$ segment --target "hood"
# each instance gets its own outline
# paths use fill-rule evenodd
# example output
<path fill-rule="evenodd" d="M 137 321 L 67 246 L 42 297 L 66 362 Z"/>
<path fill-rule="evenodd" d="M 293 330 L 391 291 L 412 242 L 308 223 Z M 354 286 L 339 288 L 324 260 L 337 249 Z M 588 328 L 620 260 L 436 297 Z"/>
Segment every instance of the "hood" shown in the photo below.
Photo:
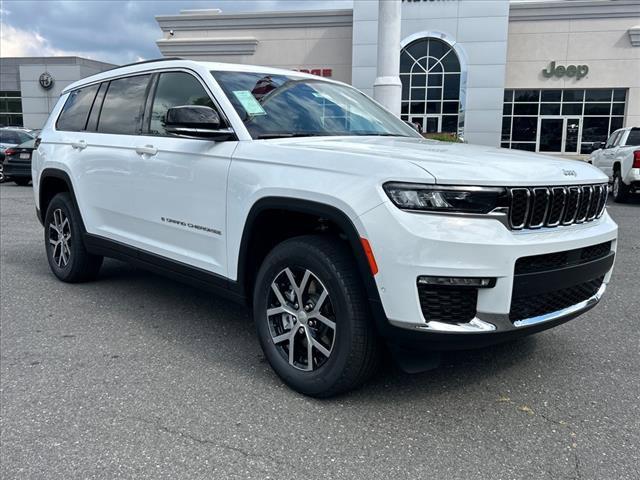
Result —
<path fill-rule="evenodd" d="M 450 143 L 416 138 L 382 137 L 352 137 L 306 137 L 289 139 L 269 140 L 277 143 L 281 146 L 305 150 L 328 150 L 333 155 L 339 154 L 374 157 L 388 161 L 390 173 L 393 174 L 395 162 L 407 162 L 417 166 L 436 179 L 438 184 L 512 186 L 558 185 L 606 182 L 607 178 L 600 170 L 585 162 L 527 152 L 476 145 Z"/>

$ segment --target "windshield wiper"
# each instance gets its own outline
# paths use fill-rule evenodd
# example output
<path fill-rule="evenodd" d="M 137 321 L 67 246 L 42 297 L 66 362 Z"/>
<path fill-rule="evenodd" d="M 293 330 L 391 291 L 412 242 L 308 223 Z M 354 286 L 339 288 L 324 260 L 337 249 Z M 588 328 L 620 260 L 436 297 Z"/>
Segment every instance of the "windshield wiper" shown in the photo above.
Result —
<path fill-rule="evenodd" d="M 295 133 L 270 133 L 262 134 L 258 135 L 257 139 L 269 139 L 284 138 L 307 137 L 332 136 L 330 134 L 314 133 L 308 133 L 299 132 Z"/>
<path fill-rule="evenodd" d="M 410 136 L 406 135 L 390 133 L 382 133 L 376 132 L 374 133 L 364 133 L 359 135 L 364 136 L 377 136 L 392 137 L 411 138 Z"/>

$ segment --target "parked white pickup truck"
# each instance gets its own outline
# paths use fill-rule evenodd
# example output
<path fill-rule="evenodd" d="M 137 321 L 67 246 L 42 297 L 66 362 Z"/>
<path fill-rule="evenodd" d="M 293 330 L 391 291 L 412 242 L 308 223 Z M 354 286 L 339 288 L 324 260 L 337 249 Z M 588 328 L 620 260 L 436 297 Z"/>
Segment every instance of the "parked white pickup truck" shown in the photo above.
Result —
<path fill-rule="evenodd" d="M 625 202 L 633 191 L 640 192 L 640 127 L 629 127 L 614 131 L 605 144 L 591 153 L 589 162 L 607 174 L 613 183 L 612 194 L 615 201 L 620 203 Z"/>

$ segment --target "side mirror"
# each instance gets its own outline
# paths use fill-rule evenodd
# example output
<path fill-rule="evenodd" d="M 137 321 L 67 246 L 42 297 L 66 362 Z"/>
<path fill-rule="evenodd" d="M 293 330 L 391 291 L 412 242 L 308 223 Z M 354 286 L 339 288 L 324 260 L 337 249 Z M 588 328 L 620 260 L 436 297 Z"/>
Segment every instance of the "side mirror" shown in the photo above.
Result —
<path fill-rule="evenodd" d="M 164 126 L 167 133 L 182 136 L 194 138 L 210 138 L 220 141 L 228 139 L 234 136 L 233 130 L 228 128 L 221 128 L 221 119 L 217 112 L 211 108 L 206 106 L 179 106 L 168 109 L 164 122 Z"/>
<path fill-rule="evenodd" d="M 604 147 L 604 143 L 602 142 L 594 142 L 592 145 L 592 151 L 595 151 L 603 148 Z"/>

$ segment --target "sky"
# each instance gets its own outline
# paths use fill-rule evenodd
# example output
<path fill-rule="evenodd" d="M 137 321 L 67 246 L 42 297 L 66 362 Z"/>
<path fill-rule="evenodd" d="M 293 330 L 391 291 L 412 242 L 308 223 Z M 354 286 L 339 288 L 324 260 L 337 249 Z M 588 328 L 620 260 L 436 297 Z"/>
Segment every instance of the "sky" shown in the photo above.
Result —
<path fill-rule="evenodd" d="M 218 8 L 227 13 L 235 12 L 340 8 L 350 8 L 353 0 L 184 0 L 180 1 L 156 0 L 0 0 L 0 57 L 27 56 L 52 56 L 75 55 L 116 64 L 123 64 L 162 56 L 154 43 L 163 35 L 154 18 L 158 14 L 178 14 L 181 9 L 207 9 Z"/>

